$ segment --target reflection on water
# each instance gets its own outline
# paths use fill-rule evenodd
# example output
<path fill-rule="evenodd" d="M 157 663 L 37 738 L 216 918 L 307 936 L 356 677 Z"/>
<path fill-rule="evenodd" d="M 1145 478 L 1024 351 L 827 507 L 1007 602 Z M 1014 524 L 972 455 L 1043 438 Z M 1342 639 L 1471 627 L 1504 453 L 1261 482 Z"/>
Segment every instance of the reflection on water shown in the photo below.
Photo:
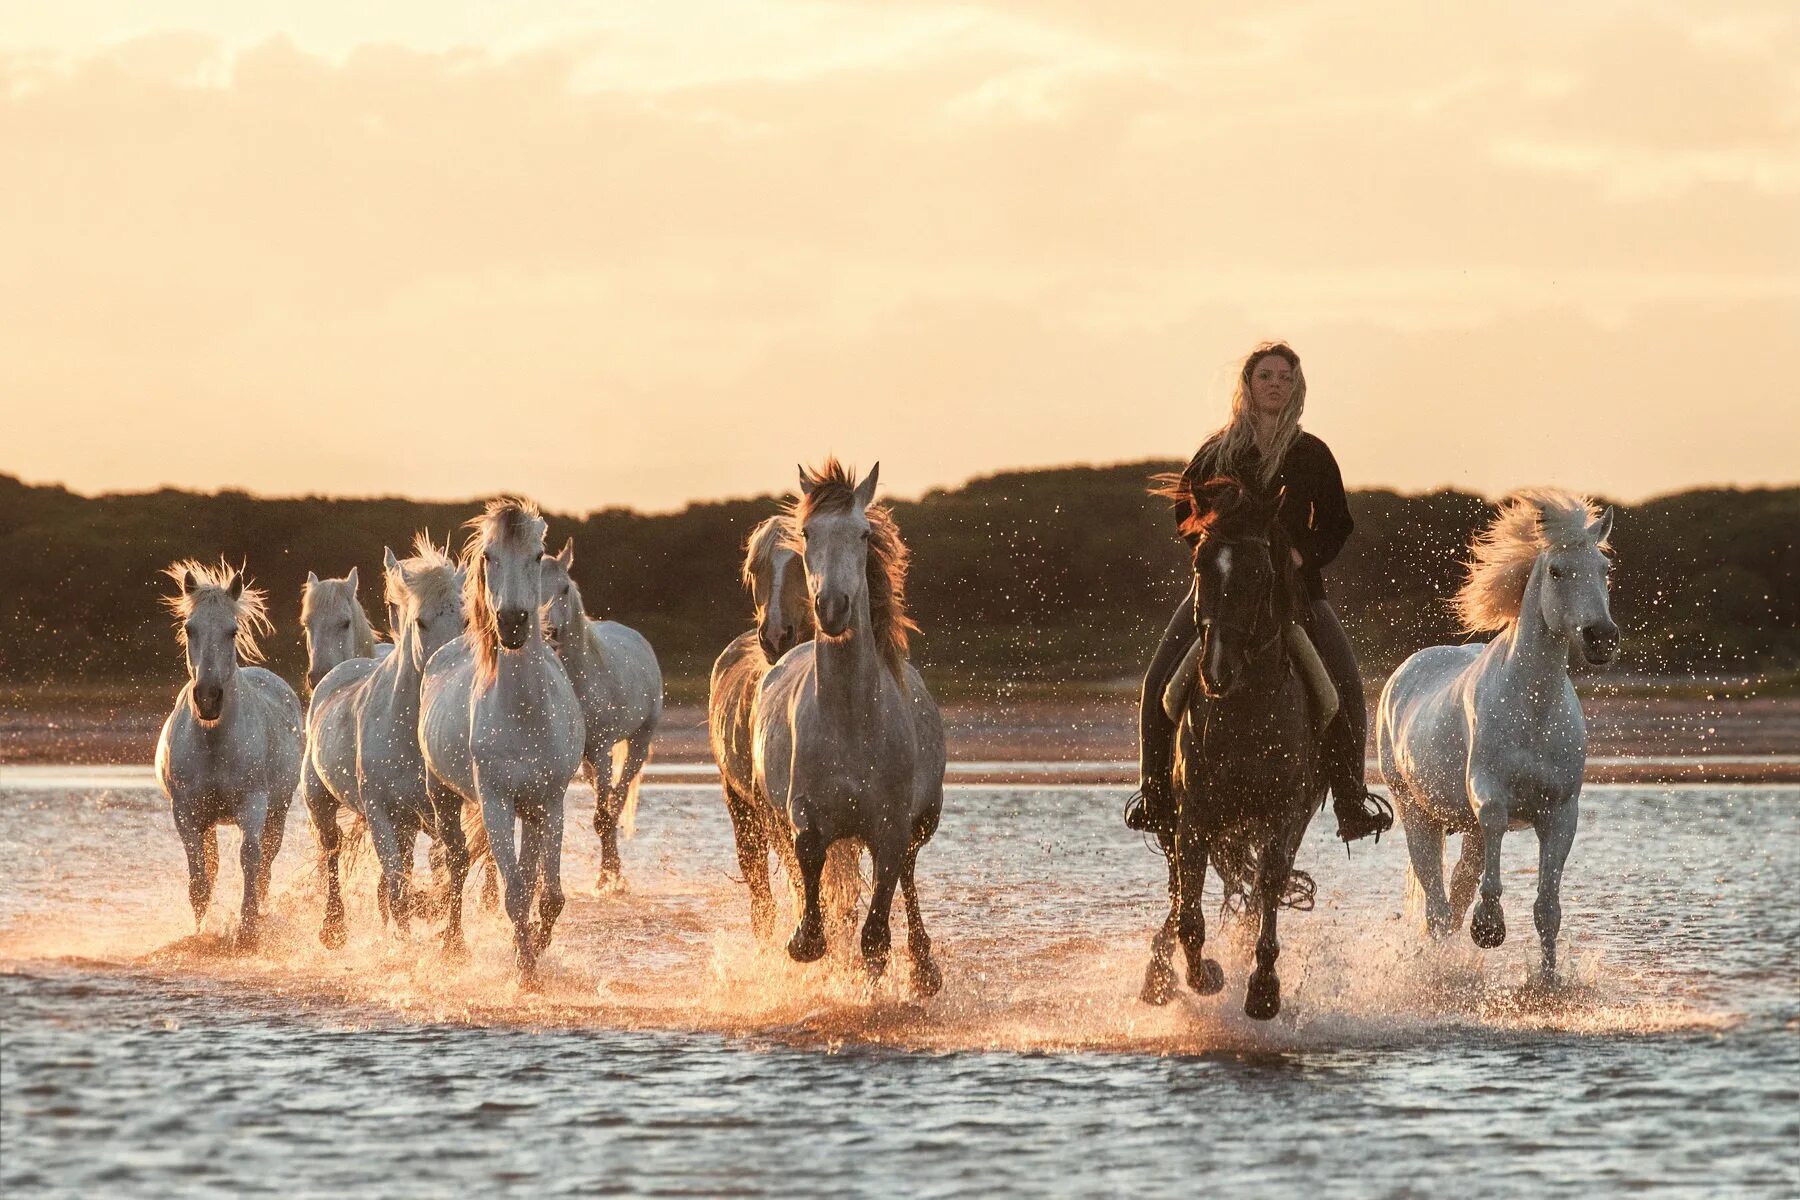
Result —
<path fill-rule="evenodd" d="M 1518 1191 L 1660 1182 L 1787 1193 L 1795 1182 L 1800 960 L 1800 789 L 1590 789 L 1564 895 L 1565 977 L 1552 989 L 1531 984 L 1535 843 L 1528 833 L 1508 838 L 1509 943 L 1496 952 L 1422 942 L 1406 909 L 1402 840 L 1344 853 L 1321 821 L 1302 858 L 1321 884 L 1317 911 L 1283 916 L 1283 1015 L 1263 1026 L 1241 1016 L 1248 931 L 1212 921 L 1229 980 L 1224 994 L 1151 1010 L 1135 1000 L 1163 888 L 1161 861 L 1118 825 L 1113 790 L 953 787 L 940 834 L 920 858 L 921 895 L 947 986 L 928 1003 L 911 996 L 903 953 L 882 982 L 869 982 L 846 951 L 808 968 L 752 941 L 723 806 L 707 786 L 647 788 L 624 894 L 593 895 L 596 839 L 573 822 L 564 855 L 570 899 L 536 994 L 513 984 L 505 923 L 471 904 L 468 963 L 447 964 L 423 923 L 402 941 L 381 931 L 367 859 L 349 877 L 350 946 L 334 954 L 315 939 L 321 907 L 309 830 L 297 805 L 277 872 L 266 945 L 251 956 L 231 951 L 236 834 L 223 835 L 217 904 L 200 934 L 191 929 L 181 852 L 157 793 L 97 780 L 94 788 L 0 791 L 0 985 L 6 1010 L 0 1181 L 13 1188 L 212 1185 L 232 1190 L 276 1177 L 326 1193 L 376 1178 L 418 1178 L 400 1194 L 515 1181 L 540 1190 L 787 1190 L 797 1170 L 830 1190 L 1156 1189 L 1182 1168 L 1264 1187 L 1330 1177 L 1356 1192 L 1482 1177 Z"/>

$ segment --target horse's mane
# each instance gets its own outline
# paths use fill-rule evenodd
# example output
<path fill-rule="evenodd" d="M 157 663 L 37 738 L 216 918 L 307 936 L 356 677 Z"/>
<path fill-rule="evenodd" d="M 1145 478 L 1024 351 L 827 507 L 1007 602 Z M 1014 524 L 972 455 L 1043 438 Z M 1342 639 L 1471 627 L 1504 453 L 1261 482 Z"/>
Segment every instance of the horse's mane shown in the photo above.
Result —
<path fill-rule="evenodd" d="M 536 505 L 529 500 L 517 497 L 501 497 L 490 501 L 483 513 L 464 524 L 471 534 L 462 551 L 461 564 L 465 574 L 463 594 L 466 626 L 474 644 L 477 681 L 484 684 L 493 681 L 498 667 L 498 636 L 497 617 L 487 598 L 484 551 L 489 547 L 532 537 L 541 544 L 546 527 Z"/>
<path fill-rule="evenodd" d="M 1229 538 L 1260 535 L 1270 521 L 1273 509 L 1261 503 L 1262 493 L 1232 476 L 1218 476 L 1191 486 L 1179 472 L 1155 475 L 1150 493 L 1178 503 L 1186 501 L 1190 511 L 1178 528 L 1183 536 L 1202 541 L 1210 536 Z"/>
<path fill-rule="evenodd" d="M 162 597 L 162 601 L 175 617 L 178 644 L 185 650 L 187 643 L 186 621 L 202 607 L 220 606 L 228 610 L 236 627 L 235 644 L 238 657 L 244 662 L 259 663 L 265 660 L 256 638 L 273 632 L 273 625 L 267 614 L 267 596 L 264 590 L 253 586 L 245 579 L 240 594 L 234 599 L 229 590 L 232 579 L 241 573 L 222 560 L 216 568 L 192 559 L 183 559 L 172 564 L 162 572 L 176 583 L 179 590 L 175 595 Z M 192 594 L 186 590 L 186 580 L 190 573 L 196 583 Z"/>
<path fill-rule="evenodd" d="M 350 587 L 347 578 L 333 579 L 311 579 L 303 585 L 301 615 L 302 624 L 309 624 L 315 613 L 328 597 L 334 597 L 349 610 L 356 642 L 360 645 L 366 642 L 372 645 L 383 640 L 369 621 L 363 607 Z"/>
<path fill-rule="evenodd" d="M 772 570 L 774 552 L 784 547 L 798 552 L 799 548 L 790 525 L 789 514 L 781 513 L 765 519 L 756 526 L 746 541 L 746 552 L 741 571 L 741 580 L 745 590 L 754 591 L 756 575 L 766 570 Z"/>
<path fill-rule="evenodd" d="M 908 655 L 909 634 L 919 629 L 906 613 L 905 584 L 911 555 L 886 504 L 872 504 L 864 511 L 870 525 L 867 575 L 873 633 L 886 664 L 900 678 Z M 792 529 L 801 529 L 813 514 L 848 510 L 853 506 L 856 483 L 855 474 L 832 455 L 818 471 L 803 471 L 803 477 L 811 490 L 790 504 L 787 513 Z"/>
<path fill-rule="evenodd" d="M 412 556 L 400 561 L 401 571 L 398 578 L 394 572 L 386 572 L 384 596 L 388 603 L 403 606 L 409 595 L 416 599 L 421 609 L 436 605 L 454 594 L 459 586 L 456 563 L 449 557 L 448 546 L 440 548 L 433 543 L 427 530 L 415 534 Z"/>
<path fill-rule="evenodd" d="M 1523 490 L 1504 500 L 1489 525 L 1475 537 L 1466 569 L 1467 578 L 1451 602 L 1465 633 L 1502 632 L 1517 621 L 1532 567 L 1539 554 L 1554 548 L 1593 546 L 1609 552 L 1610 543 L 1596 542 L 1588 527 L 1599 515 L 1592 501 L 1561 489 L 1545 488 Z"/>

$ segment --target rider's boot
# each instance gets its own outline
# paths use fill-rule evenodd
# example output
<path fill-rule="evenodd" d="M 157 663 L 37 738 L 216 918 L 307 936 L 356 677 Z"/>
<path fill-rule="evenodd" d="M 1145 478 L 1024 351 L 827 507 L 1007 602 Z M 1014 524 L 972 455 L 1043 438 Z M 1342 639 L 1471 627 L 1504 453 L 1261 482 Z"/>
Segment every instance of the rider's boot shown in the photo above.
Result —
<path fill-rule="evenodd" d="M 1332 761 L 1329 767 L 1334 813 L 1338 822 L 1337 836 L 1346 843 L 1373 835 L 1378 839 L 1393 826 L 1393 810 L 1387 800 L 1369 790 L 1364 781 L 1362 746 L 1346 744 L 1352 738 L 1337 727 L 1345 723 L 1341 719 L 1333 723 L 1327 751 Z"/>
<path fill-rule="evenodd" d="M 1124 822 L 1129 829 L 1160 834 L 1171 832 L 1174 822 L 1174 807 L 1171 777 L 1171 764 L 1175 727 L 1162 716 L 1159 702 L 1155 714 L 1146 714 L 1140 725 L 1140 777 L 1137 791 L 1128 799 L 1124 812 Z"/>

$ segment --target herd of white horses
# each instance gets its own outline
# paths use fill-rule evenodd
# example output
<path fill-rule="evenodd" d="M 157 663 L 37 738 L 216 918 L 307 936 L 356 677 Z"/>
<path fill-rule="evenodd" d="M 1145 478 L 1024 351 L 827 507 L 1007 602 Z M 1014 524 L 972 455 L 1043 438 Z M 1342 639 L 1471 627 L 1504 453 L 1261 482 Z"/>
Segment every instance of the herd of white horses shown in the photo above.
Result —
<path fill-rule="evenodd" d="M 243 894 L 236 938 L 253 948 L 293 795 L 304 796 L 323 858 L 326 894 L 320 939 L 334 949 L 347 938 L 339 861 L 345 838 L 366 836 L 379 863 L 378 909 L 396 934 L 415 916 L 442 916 L 445 956 L 463 957 L 462 898 L 471 864 L 485 860 L 512 929 L 517 972 L 531 983 L 565 901 L 560 871 L 565 797 L 578 773 L 594 787 L 602 889 L 621 884 L 618 838 L 631 821 L 641 774 L 662 712 L 663 680 L 651 645 L 631 628 L 589 617 L 572 576 L 573 542 L 548 554 L 546 521 L 528 500 L 502 498 L 469 522 L 460 556 L 420 534 L 406 559 L 384 551 L 383 589 L 390 640 L 379 640 L 358 599 L 359 576 L 307 580 L 302 599 L 310 704 L 260 662 L 258 638 L 271 632 L 266 596 L 235 569 L 185 560 L 167 569 L 189 677 L 161 731 L 155 765 L 186 854 L 197 929 L 211 904 L 221 823 L 240 829 Z M 886 969 L 894 891 L 902 893 L 913 990 L 927 996 L 942 987 L 918 901 L 914 863 L 939 824 L 947 750 L 938 706 L 907 653 L 906 548 L 886 507 L 874 502 L 877 470 L 860 480 L 832 459 L 818 472 L 801 469 L 799 497 L 749 534 L 742 580 L 753 601 L 754 625 L 726 646 L 712 670 L 709 727 L 757 939 L 772 939 L 778 914 L 768 860 L 773 852 L 791 889 L 795 926 L 786 949 L 800 963 L 824 958 L 833 933 L 851 931 L 863 903 L 862 855 L 873 872 L 858 948 L 871 976 Z M 1428 931 L 1441 937 L 1457 929 L 1478 891 L 1470 935 L 1484 949 L 1504 939 L 1499 848 L 1508 829 L 1534 827 L 1541 851 L 1535 919 L 1545 972 L 1555 972 L 1562 870 L 1575 833 L 1586 734 L 1569 667 L 1610 660 L 1619 642 L 1609 611 L 1607 541 L 1613 515 L 1570 493 L 1544 490 L 1514 496 L 1477 538 L 1458 606 L 1469 632 L 1492 632 L 1490 641 L 1420 650 L 1387 681 L 1376 718 L 1380 768 L 1399 808 Z M 420 835 L 431 839 L 432 888 L 413 884 L 413 851 Z M 1462 854 L 1444 891 L 1444 837 L 1462 834 Z M 360 818 L 340 833 L 340 806 Z"/>

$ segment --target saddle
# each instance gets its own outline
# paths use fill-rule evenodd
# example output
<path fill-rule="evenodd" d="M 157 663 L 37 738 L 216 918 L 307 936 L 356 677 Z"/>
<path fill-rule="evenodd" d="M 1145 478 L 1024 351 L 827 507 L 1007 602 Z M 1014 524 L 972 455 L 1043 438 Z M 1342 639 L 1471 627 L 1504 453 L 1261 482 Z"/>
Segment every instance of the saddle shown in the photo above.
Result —
<path fill-rule="evenodd" d="M 1286 627 L 1285 635 L 1290 654 L 1311 698 L 1316 731 L 1323 732 L 1330 724 L 1340 708 L 1340 698 L 1318 653 L 1306 631 L 1299 624 L 1291 623 Z M 1162 709 L 1169 720 L 1178 725 L 1192 691 L 1197 684 L 1202 640 L 1198 637 L 1193 640 L 1165 688 L 1162 697 Z"/>

